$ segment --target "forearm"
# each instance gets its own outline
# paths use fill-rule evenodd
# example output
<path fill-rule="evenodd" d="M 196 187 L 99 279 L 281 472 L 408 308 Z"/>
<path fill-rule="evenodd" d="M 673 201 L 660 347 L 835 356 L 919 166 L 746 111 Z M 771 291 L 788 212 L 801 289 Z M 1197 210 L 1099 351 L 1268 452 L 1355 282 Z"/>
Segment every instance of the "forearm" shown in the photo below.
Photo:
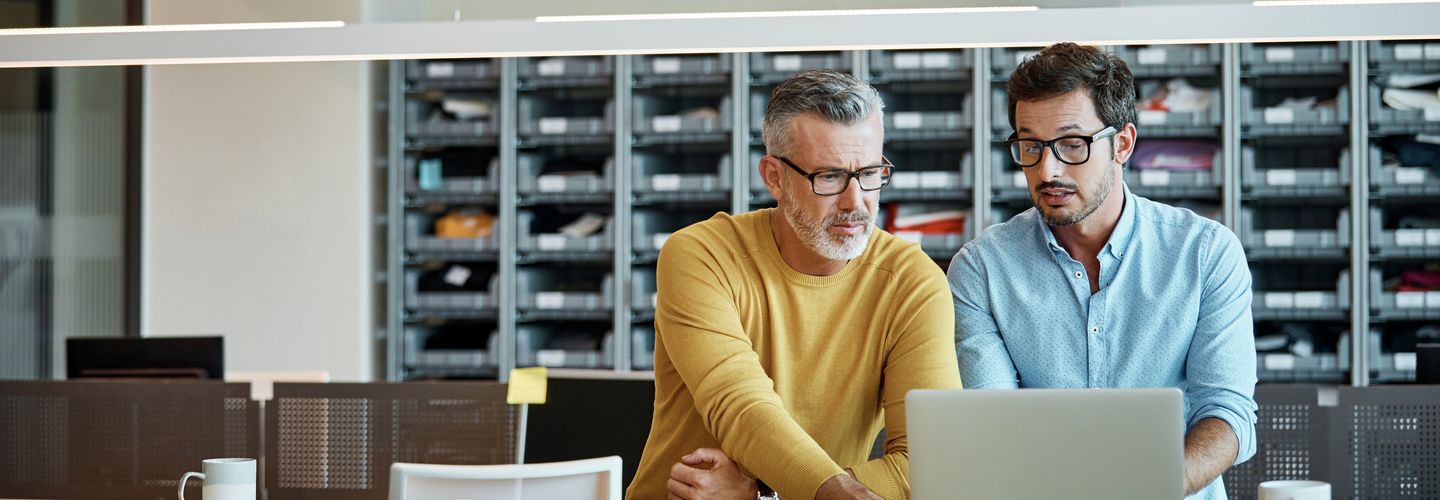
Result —
<path fill-rule="evenodd" d="M 1185 494 L 1190 495 L 1206 487 L 1229 468 L 1235 462 L 1238 452 L 1238 442 L 1234 432 L 1227 423 L 1220 418 L 1203 418 L 1187 431 L 1185 438 L 1184 454 Z"/>

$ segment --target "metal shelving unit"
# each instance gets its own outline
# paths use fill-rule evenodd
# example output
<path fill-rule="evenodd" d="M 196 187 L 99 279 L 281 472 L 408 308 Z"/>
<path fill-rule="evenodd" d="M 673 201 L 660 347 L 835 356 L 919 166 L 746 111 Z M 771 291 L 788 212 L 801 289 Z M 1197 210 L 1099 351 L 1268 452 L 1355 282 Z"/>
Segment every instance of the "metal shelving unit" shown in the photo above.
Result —
<path fill-rule="evenodd" d="M 943 268 L 961 244 L 1031 205 L 1022 177 L 997 143 L 1009 134 L 1003 86 L 1014 66 L 1036 48 L 718 54 L 396 62 L 391 65 L 387 171 L 385 327 L 388 378 L 471 377 L 504 379 L 511 367 L 542 365 L 597 377 L 635 377 L 652 368 L 655 259 L 670 233 L 719 212 L 737 213 L 774 205 L 755 171 L 763 149 L 758 132 L 770 89 L 788 74 L 815 67 L 851 72 L 875 85 L 886 98 L 887 156 L 900 167 L 881 200 L 880 222 L 888 226 L 901 211 L 964 216 L 963 232 L 897 233 L 920 244 Z M 1226 223 L 1244 243 L 1255 280 L 1255 332 L 1270 348 L 1257 352 L 1261 382 L 1336 382 L 1357 385 L 1414 380 L 1413 340 L 1440 324 L 1440 293 L 1388 290 L 1385 282 L 1440 258 L 1440 229 L 1415 224 L 1434 216 L 1429 206 L 1440 194 L 1437 169 L 1397 161 L 1397 138 L 1440 133 L 1440 112 L 1392 109 L 1385 104 L 1383 87 L 1394 73 L 1440 71 L 1440 52 L 1409 42 L 1171 45 L 1108 48 L 1131 64 L 1139 94 L 1201 92 L 1188 108 L 1146 107 L 1139 111 L 1141 148 L 1175 147 L 1190 162 L 1128 167 L 1125 181 L 1139 195 L 1186 207 Z M 472 216 L 480 209 L 492 219 L 488 236 L 468 238 L 441 237 L 435 229 L 440 218 Z M 1335 105 L 1305 107 L 1308 95 Z"/>

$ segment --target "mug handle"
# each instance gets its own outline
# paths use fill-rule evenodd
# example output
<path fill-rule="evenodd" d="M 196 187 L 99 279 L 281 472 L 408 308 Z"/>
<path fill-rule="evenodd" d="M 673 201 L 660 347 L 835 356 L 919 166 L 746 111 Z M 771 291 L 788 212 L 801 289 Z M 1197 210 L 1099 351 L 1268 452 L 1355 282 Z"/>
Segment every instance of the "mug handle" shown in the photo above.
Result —
<path fill-rule="evenodd" d="M 178 492 L 177 493 L 179 500 L 184 500 L 184 488 L 189 478 L 196 477 L 204 482 L 206 474 L 194 472 L 186 472 L 179 481 Z"/>

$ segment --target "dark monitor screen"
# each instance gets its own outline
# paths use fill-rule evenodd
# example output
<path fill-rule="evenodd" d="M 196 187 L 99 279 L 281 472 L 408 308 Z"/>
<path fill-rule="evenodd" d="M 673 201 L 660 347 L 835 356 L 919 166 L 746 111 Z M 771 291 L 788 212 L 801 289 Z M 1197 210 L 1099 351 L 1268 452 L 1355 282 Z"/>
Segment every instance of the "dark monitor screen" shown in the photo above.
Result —
<path fill-rule="evenodd" d="M 211 337 L 115 338 L 68 338 L 66 352 L 67 378 L 190 378 L 224 380 L 223 337 Z"/>

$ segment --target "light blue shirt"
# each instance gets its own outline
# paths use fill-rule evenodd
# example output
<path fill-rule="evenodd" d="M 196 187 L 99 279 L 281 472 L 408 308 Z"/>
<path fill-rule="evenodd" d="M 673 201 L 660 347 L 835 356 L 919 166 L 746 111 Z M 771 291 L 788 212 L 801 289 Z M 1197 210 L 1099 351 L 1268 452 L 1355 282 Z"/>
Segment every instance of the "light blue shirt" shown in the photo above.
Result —
<path fill-rule="evenodd" d="M 947 271 L 956 309 L 956 348 L 964 388 L 1046 388 L 1177 387 L 1184 392 L 1186 428 L 1209 416 L 1227 422 L 1239 441 L 1238 465 L 1255 454 L 1256 407 L 1252 394 L 1257 380 L 1251 305 L 1251 278 L 1241 245 L 1235 235 L 1221 224 L 1190 212 L 1136 196 L 1124 189 L 1125 206 L 1107 245 L 1100 252 L 1099 292 L 1091 295 L 1087 270 L 1062 247 L 1034 207 L 991 229 L 959 250 Z M 1226 499 L 1221 479 L 1189 498 Z"/>

